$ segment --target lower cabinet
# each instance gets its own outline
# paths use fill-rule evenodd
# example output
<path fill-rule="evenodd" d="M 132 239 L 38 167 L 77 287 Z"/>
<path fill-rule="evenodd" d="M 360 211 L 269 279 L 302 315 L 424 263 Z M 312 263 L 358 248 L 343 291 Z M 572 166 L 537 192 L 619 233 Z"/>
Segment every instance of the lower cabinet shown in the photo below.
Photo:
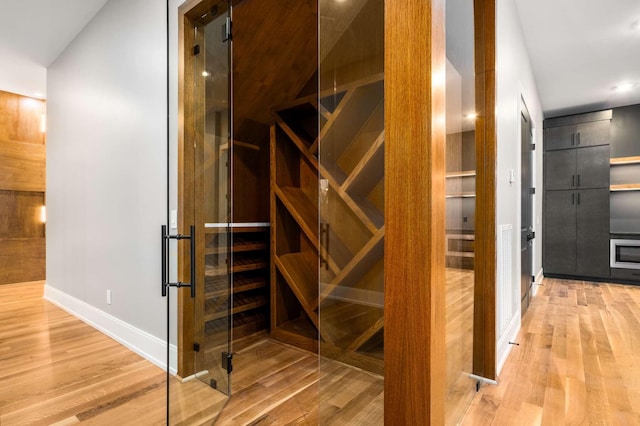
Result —
<path fill-rule="evenodd" d="M 590 189 L 586 190 L 572 190 L 546 191 L 545 206 L 544 265 L 545 273 L 564 275 L 604 278 L 609 277 L 609 189 Z"/>

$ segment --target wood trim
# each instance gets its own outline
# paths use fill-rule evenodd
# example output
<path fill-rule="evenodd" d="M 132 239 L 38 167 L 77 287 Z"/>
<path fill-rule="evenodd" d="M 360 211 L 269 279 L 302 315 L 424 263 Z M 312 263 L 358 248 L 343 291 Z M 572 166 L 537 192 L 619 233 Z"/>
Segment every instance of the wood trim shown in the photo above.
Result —
<path fill-rule="evenodd" d="M 384 416 L 386 424 L 444 424 L 445 360 L 445 255 L 445 119 L 445 85 L 441 83 L 445 70 L 444 0 L 408 0 L 401 2 L 385 2 L 385 168 L 385 323 L 384 328 L 385 350 Z"/>
<path fill-rule="evenodd" d="M 495 29 L 496 21 L 495 0 L 474 0 L 476 90 L 476 105 L 478 116 L 476 123 L 476 225 L 473 347 L 473 374 L 491 379 L 496 378 L 496 235 L 496 163 L 497 157 L 495 101 L 496 97 L 496 37 Z"/>

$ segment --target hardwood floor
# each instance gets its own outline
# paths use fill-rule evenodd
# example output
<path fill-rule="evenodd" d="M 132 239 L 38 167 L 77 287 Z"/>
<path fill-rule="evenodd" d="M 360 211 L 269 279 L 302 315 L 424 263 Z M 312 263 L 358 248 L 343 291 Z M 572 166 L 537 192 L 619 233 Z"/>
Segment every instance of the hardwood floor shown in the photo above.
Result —
<path fill-rule="evenodd" d="M 474 399 L 463 424 L 468 425 L 640 425 L 640 287 L 553 279 L 545 279 L 525 316 L 517 341 L 520 346 L 514 346 L 499 378 L 499 386 L 484 385 Z"/>
<path fill-rule="evenodd" d="M 580 425 L 640 425 L 640 287 L 546 279 L 526 314 L 518 340 L 499 378 L 499 386 L 484 385 L 476 395 L 463 421 L 465 425 Z M 42 282 L 0 286 L 0 425 L 59 425 L 82 424 L 155 425 L 165 424 L 165 396 L 166 376 L 163 371 L 106 336 L 42 299 Z M 172 424 L 262 425 L 309 424 L 341 424 L 366 425 L 379 424 L 382 417 L 383 378 L 325 359 L 320 366 L 315 355 L 264 338 L 236 352 L 233 380 L 234 396 L 229 400 L 197 380 L 184 384 L 172 380 Z M 465 342 L 454 343 L 456 336 L 471 334 L 462 324 L 467 307 L 464 286 L 459 284 L 460 298 L 451 297 L 450 321 L 462 321 L 449 342 L 464 352 Z M 463 405 L 453 392 L 447 399 L 450 407 Z M 456 368 L 468 361 L 461 356 L 449 360 Z M 464 380 L 461 393 L 462 398 L 469 397 Z M 451 383 L 457 382 L 456 374 L 450 373 Z"/>
<path fill-rule="evenodd" d="M 79 423 L 91 425 L 165 425 L 166 373 L 113 340 L 48 302 L 42 300 L 43 282 L 0 285 L 0 425 L 69 425 Z M 172 377 L 170 425 L 197 425 L 206 424 L 227 425 L 316 425 L 321 415 L 324 424 L 373 424 L 382 417 L 383 378 L 335 362 L 323 361 L 321 368 L 316 355 L 263 338 L 234 354 L 233 395 L 229 400 L 200 381 L 194 380 L 183 384 Z"/>

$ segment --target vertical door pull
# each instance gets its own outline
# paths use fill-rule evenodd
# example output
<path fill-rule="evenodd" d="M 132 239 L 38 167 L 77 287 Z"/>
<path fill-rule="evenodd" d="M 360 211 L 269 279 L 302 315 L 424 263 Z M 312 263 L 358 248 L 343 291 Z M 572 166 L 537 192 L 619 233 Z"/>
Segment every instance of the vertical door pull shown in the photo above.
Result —
<path fill-rule="evenodd" d="M 578 193 L 577 196 L 577 204 L 580 205 L 580 193 Z"/>
<path fill-rule="evenodd" d="M 579 189 L 580 185 L 580 174 L 578 174 L 577 177 L 577 186 Z"/>
<path fill-rule="evenodd" d="M 572 133 L 571 138 L 571 146 L 574 146 L 575 144 L 575 133 Z"/>
<path fill-rule="evenodd" d="M 576 140 L 577 139 L 576 145 L 579 146 L 580 144 L 580 132 L 577 132 Z"/>
<path fill-rule="evenodd" d="M 190 287 L 191 291 L 191 297 L 195 298 L 196 280 L 196 272 L 195 263 L 196 259 L 195 252 L 196 243 L 195 238 L 195 225 L 190 225 L 190 235 L 184 235 L 180 234 L 172 235 L 167 232 L 167 225 L 161 225 L 162 235 L 162 296 L 167 297 L 167 287 L 175 287 L 177 288 Z M 173 283 L 169 282 L 167 275 L 168 255 L 168 247 L 170 239 L 181 240 L 189 239 L 191 252 L 190 253 L 190 282 L 179 282 Z"/>

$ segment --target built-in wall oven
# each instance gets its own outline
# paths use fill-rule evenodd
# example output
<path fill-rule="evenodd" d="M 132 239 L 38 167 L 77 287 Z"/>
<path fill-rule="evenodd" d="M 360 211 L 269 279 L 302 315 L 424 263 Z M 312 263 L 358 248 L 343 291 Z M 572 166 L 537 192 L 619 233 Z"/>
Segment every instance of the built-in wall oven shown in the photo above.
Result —
<path fill-rule="evenodd" d="M 617 238 L 610 240 L 610 264 L 611 268 L 636 269 L 640 269 L 640 239 L 627 239 Z"/>

